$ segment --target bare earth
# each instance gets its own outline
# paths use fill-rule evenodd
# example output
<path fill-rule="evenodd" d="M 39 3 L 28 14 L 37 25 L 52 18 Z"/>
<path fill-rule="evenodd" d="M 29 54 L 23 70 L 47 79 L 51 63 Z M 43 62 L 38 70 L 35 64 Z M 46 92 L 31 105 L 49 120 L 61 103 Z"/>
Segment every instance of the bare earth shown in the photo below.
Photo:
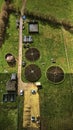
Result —
<path fill-rule="evenodd" d="M 31 117 L 33 117 L 37 118 L 37 116 L 40 117 L 40 113 L 39 102 L 39 98 L 38 89 L 34 84 L 30 83 L 30 85 L 29 89 L 26 90 L 24 94 L 24 104 L 23 117 L 23 127 L 25 128 L 29 127 L 27 128 L 38 128 L 38 130 L 39 130 L 40 124 L 37 124 L 35 121 L 34 124 L 31 120 Z M 35 90 L 38 92 L 36 94 L 32 94 L 31 91 L 31 90 Z"/>

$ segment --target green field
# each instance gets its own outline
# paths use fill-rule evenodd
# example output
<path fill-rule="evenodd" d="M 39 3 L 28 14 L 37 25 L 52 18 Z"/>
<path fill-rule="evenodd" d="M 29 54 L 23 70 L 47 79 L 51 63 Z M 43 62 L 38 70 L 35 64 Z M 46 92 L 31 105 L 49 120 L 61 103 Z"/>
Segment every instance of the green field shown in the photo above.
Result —
<path fill-rule="evenodd" d="M 18 39 L 18 30 L 16 30 L 16 18 L 13 14 L 11 15 L 10 16 L 9 21 L 8 28 L 6 32 L 6 35 L 5 40 L 1 48 L 0 49 L 0 129 L 3 130 L 14 130 L 12 129 L 16 130 L 17 129 L 18 113 L 17 105 L 17 101 L 13 103 L 3 103 L 3 94 L 6 93 L 7 93 L 6 90 L 6 83 L 10 78 L 12 72 L 17 72 L 17 68 L 18 56 L 18 42 L 19 44 Z M 12 53 L 15 56 L 16 60 L 16 66 L 14 67 L 10 67 L 7 63 L 5 59 L 5 55 L 8 53 Z"/>
<path fill-rule="evenodd" d="M 17 11 L 20 10 L 21 10 L 22 4 L 21 0 L 13 0 L 13 2 L 15 6 Z"/>
<path fill-rule="evenodd" d="M 49 15 L 54 16 L 54 17 L 60 19 L 61 20 L 65 19 L 63 20 L 68 20 L 72 22 L 73 20 L 73 0 L 68 0 L 70 1 L 66 0 L 54 0 L 56 1 L 52 0 L 45 0 L 47 1 L 43 0 L 35 0 L 35 3 L 34 0 L 27 0 L 26 4 L 26 8 L 29 12 L 33 12 L 33 11 L 39 14 L 41 14 L 45 15 L 45 14 Z"/>
<path fill-rule="evenodd" d="M 26 51 L 23 47 L 23 60 L 25 60 L 27 64 L 28 65 L 32 63 L 34 63 L 38 65 L 41 69 L 42 75 L 40 79 L 39 80 L 42 84 L 43 88 L 44 89 L 40 90 L 40 98 L 41 122 L 41 129 L 43 130 L 47 129 L 48 130 L 72 130 L 73 128 L 73 122 L 72 124 L 73 118 L 73 110 L 72 112 L 73 107 L 72 103 L 73 97 L 73 81 L 72 83 L 73 77 L 73 62 L 72 58 L 73 52 L 73 47 L 72 43 L 73 39 L 73 35 L 62 28 L 56 28 L 47 24 L 47 23 L 42 24 L 44 23 L 39 22 L 39 25 L 40 31 L 39 35 L 32 35 L 34 40 L 34 43 L 29 47 L 36 47 L 40 51 L 40 55 L 41 55 L 39 60 L 35 62 L 29 62 L 25 57 L 25 53 Z M 52 0 L 48 1 L 48 0 L 45 2 L 44 0 L 42 1 L 36 1 L 34 2 L 36 3 L 32 4 L 34 1 L 32 1 L 28 0 L 26 4 L 26 10 L 30 11 L 28 12 L 33 12 L 33 10 L 38 14 L 43 14 L 43 15 L 47 14 L 47 16 L 51 15 L 60 20 L 67 20 L 72 22 L 73 20 L 72 15 L 73 17 L 73 9 L 72 5 L 73 1 L 72 0 L 68 1 L 67 0 L 63 1 L 61 0 L 57 1 Z M 56 58 L 56 64 L 54 65 L 58 65 L 63 68 L 65 74 L 65 78 L 63 82 L 61 84 L 55 85 L 48 81 L 46 77 L 46 71 L 48 68 L 49 67 L 53 65 L 51 62 L 51 58 Z M 24 69 L 22 69 L 22 80 L 28 82 L 25 77 L 24 74 Z M 28 28 L 26 24 L 25 28 L 26 28 L 23 34 L 26 35 L 24 34 L 28 35 Z M 44 63 L 44 65 L 41 64 Z M 24 79 L 23 77 L 24 75 Z"/>
<path fill-rule="evenodd" d="M 0 0 L 0 10 L 1 12 L 1 8 L 4 2 L 3 0 Z"/>
<path fill-rule="evenodd" d="M 38 49 L 40 52 L 40 59 L 34 62 L 29 62 L 25 57 L 25 52 L 28 50 L 23 48 L 23 60 L 26 61 L 27 65 L 31 64 L 33 63 L 38 65 L 41 69 L 42 76 L 41 77 L 39 80 L 42 84 L 43 88 L 44 89 L 40 90 L 40 100 L 41 120 L 41 124 L 42 130 L 46 130 L 44 129 L 51 130 L 63 130 L 67 129 L 67 128 L 71 130 L 73 129 L 72 118 L 72 114 L 73 103 L 72 105 L 73 96 L 72 91 L 73 93 L 73 86 L 72 88 L 73 82 L 72 83 L 73 75 L 73 63 L 72 59 L 73 49 L 72 43 L 73 39 L 72 34 L 71 34 L 63 29 L 64 28 L 56 28 L 53 26 L 51 26 L 46 23 L 43 24 L 43 23 L 39 21 L 39 34 L 34 34 L 32 35 L 34 42 L 29 46 L 32 47 L 38 48 Z M 49 67 L 53 65 L 58 65 L 64 70 L 65 76 L 64 80 L 62 83 L 58 84 L 54 84 L 48 81 L 47 77 L 46 76 L 46 72 Z M 23 35 L 28 35 L 28 25 L 26 22 L 25 26 L 25 30 L 23 31 Z M 24 68 L 22 68 L 22 79 L 24 82 L 28 82 L 25 77 L 24 74 Z M 51 62 L 51 58 L 55 58 L 56 59 L 56 63 L 54 64 Z M 44 64 L 44 65 L 42 64 L 43 62 Z"/>
<path fill-rule="evenodd" d="M 17 105 L 17 101 L 12 103 L 11 102 L 5 103 L 3 103 L 3 94 L 6 93 L 7 93 L 6 90 L 6 83 L 10 78 L 11 74 L 9 73 L 5 74 L 7 73 L 2 73 L 4 74 L 0 73 L 0 129 L 3 130 L 14 130 L 12 129 L 16 130 L 17 128 L 17 124 L 18 118 L 17 120 L 18 114 Z"/>
<path fill-rule="evenodd" d="M 8 27 L 9 26 L 6 32 L 6 35 L 4 44 L 3 44 L 1 49 L 0 47 L 0 73 L 5 73 L 7 71 L 9 73 L 13 72 L 14 70 L 14 73 L 17 69 L 18 55 L 18 42 L 19 44 L 18 39 L 18 34 L 19 36 L 18 31 L 16 28 L 16 17 L 14 15 L 10 15 L 9 23 Z M 16 66 L 14 67 L 10 67 L 7 63 L 5 59 L 5 55 L 8 53 L 10 53 L 14 55 L 16 60 Z"/>

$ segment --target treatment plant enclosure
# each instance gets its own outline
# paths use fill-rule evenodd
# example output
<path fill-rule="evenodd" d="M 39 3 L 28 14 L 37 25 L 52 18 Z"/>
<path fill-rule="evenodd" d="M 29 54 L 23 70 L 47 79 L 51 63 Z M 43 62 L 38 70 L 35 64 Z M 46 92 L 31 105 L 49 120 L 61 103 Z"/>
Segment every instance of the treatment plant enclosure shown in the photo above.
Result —
<path fill-rule="evenodd" d="M 7 0 L 1 0 L 0 3 L 1 10 L 0 13 L 0 130 L 58 130 L 73 130 L 73 0 L 67 1 L 69 0 L 34 0 L 23 0 L 23 4 L 20 0 L 11 0 L 13 1 Z"/>

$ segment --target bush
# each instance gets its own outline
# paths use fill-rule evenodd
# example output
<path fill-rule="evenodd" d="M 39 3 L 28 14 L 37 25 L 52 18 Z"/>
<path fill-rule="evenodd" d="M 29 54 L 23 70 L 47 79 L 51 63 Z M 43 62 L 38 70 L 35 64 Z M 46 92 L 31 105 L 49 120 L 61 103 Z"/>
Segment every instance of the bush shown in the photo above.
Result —
<path fill-rule="evenodd" d="M 26 14 L 32 18 L 39 19 L 39 20 L 47 22 L 56 26 L 56 27 L 62 24 L 61 21 L 60 21 L 54 17 L 50 15 L 49 16 L 47 15 L 43 15 L 39 13 L 34 12 L 30 12 L 27 10 L 26 9 L 25 14 Z"/>
<path fill-rule="evenodd" d="M 3 20 L 0 18 L 0 28 L 4 29 L 5 28 L 5 24 Z"/>
<path fill-rule="evenodd" d="M 2 19 L 5 23 L 8 19 L 8 13 L 4 10 L 3 10 L 0 15 L 0 20 L 2 17 Z"/>
<path fill-rule="evenodd" d="M 69 28 L 73 27 L 73 23 L 72 25 L 69 21 L 66 20 L 64 20 L 63 19 L 62 24 L 66 29 L 71 29 Z"/>
<path fill-rule="evenodd" d="M 13 4 L 9 4 L 9 11 L 10 13 L 15 11 L 15 8 Z"/>
<path fill-rule="evenodd" d="M 3 11 L 9 12 L 9 4 L 5 3 L 4 3 L 2 7 L 2 11 L 5 10 Z"/>

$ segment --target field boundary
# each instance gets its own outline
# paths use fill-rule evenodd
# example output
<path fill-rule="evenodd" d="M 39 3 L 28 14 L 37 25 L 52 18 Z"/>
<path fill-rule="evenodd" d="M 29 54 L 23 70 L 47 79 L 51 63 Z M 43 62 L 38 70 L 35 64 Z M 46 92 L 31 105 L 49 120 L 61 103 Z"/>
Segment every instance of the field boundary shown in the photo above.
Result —
<path fill-rule="evenodd" d="M 65 31 L 63 27 L 60 29 L 62 30 L 62 34 L 64 43 L 64 46 L 66 57 L 68 69 L 68 71 L 71 71 L 71 69 L 68 56 L 68 52 L 66 44 L 65 35 Z M 72 75 L 70 74 L 69 73 L 71 87 L 72 89 L 72 94 L 73 92 L 73 86 L 72 88 L 73 84 L 72 79 Z"/>

